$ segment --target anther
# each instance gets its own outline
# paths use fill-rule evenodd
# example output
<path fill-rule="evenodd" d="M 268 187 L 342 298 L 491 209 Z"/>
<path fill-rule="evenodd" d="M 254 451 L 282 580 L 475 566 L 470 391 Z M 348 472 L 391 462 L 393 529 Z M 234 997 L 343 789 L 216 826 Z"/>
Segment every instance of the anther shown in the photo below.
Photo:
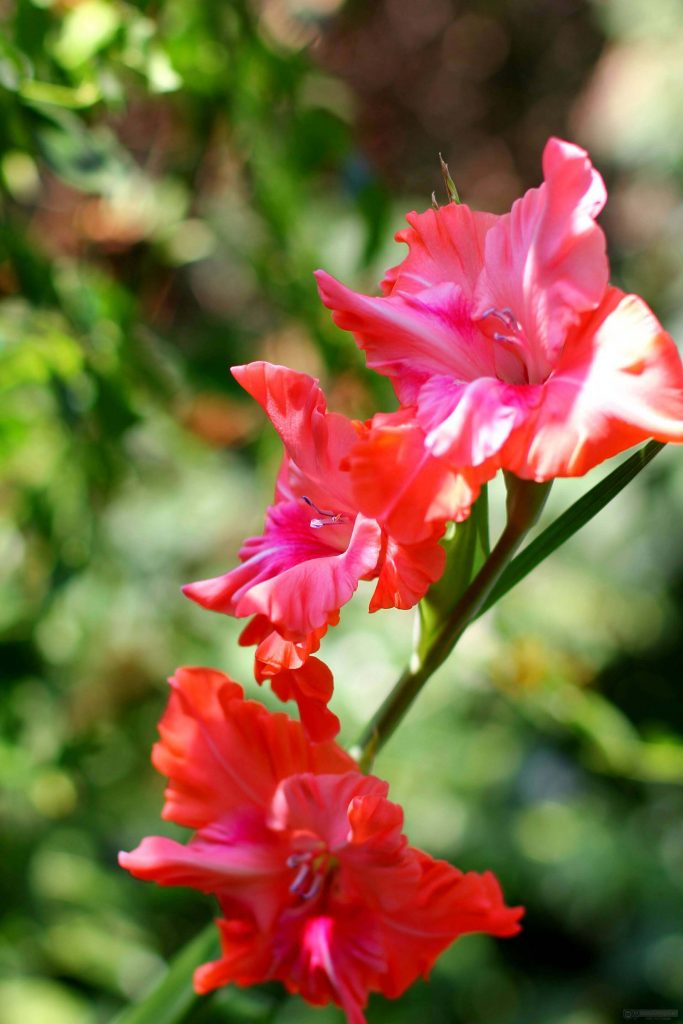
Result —
<path fill-rule="evenodd" d="M 305 863 L 300 866 L 295 878 L 289 887 L 289 891 L 294 894 L 301 895 L 299 891 L 305 881 L 311 873 L 310 864 Z"/>
<path fill-rule="evenodd" d="M 341 513 L 336 514 L 332 511 L 322 510 L 308 497 L 304 495 L 300 498 L 318 513 L 321 518 L 312 518 L 309 523 L 310 527 L 314 529 L 318 529 L 326 525 L 332 525 L 340 523 L 344 521 L 346 517 Z"/>
<path fill-rule="evenodd" d="M 310 852 L 302 852 L 304 853 L 292 854 L 287 858 L 286 865 L 291 868 L 299 866 L 301 864 L 311 860 L 311 856 Z"/>
<path fill-rule="evenodd" d="M 314 877 L 312 883 L 308 889 L 300 894 L 303 899 L 308 901 L 314 898 L 321 890 L 323 883 L 323 876 L 322 872 L 317 872 Z"/>

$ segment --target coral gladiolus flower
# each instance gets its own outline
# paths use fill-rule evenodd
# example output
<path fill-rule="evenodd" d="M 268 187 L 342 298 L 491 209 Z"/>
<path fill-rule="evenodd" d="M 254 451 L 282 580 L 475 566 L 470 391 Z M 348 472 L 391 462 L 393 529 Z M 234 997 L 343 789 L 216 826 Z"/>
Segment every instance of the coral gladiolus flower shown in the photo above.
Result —
<path fill-rule="evenodd" d="M 245 985 L 276 979 L 314 1005 L 336 1004 L 344 1009 L 350 1024 L 365 1024 L 364 1008 L 370 991 L 396 998 L 420 975 L 428 973 L 439 953 L 465 932 L 483 931 L 500 937 L 517 934 L 522 908 L 507 908 L 494 875 L 463 872 L 406 844 L 401 808 L 387 799 L 387 784 L 359 772 L 354 761 L 332 742 L 312 744 L 306 740 L 301 724 L 243 698 L 242 688 L 221 673 L 210 669 L 182 668 L 175 674 L 169 704 L 160 724 L 161 742 L 154 747 L 153 764 L 169 778 L 163 817 L 197 830 L 187 846 L 163 837 L 146 837 L 135 851 L 120 854 L 120 864 L 137 877 L 166 885 L 186 885 L 217 896 L 224 918 L 218 921 L 222 948 L 221 958 L 196 970 L 195 987 L 200 994 L 230 982 Z"/>
<path fill-rule="evenodd" d="M 555 477 L 581 475 L 605 459 L 650 436 L 662 441 L 683 441 L 683 370 L 675 345 L 642 300 L 609 286 L 604 234 L 594 221 L 607 199 L 603 182 L 582 148 L 550 138 L 543 154 L 544 182 L 517 201 L 507 215 L 495 216 L 455 204 L 407 217 L 410 226 L 395 237 L 410 246 L 407 258 L 384 277 L 382 298 L 356 294 L 320 270 L 317 275 L 321 296 L 339 326 L 352 331 L 367 357 L 367 365 L 390 378 L 402 405 L 412 410 L 428 452 L 453 470 L 465 472 L 474 488 L 502 467 L 526 479 L 545 481 Z M 362 482 L 360 491 L 376 510 L 384 505 L 367 464 L 378 464 L 384 442 L 358 451 Z M 468 495 L 463 492 L 451 508 L 452 519 L 468 515 Z"/>
<path fill-rule="evenodd" d="M 276 487 L 276 503 L 268 509 L 264 535 L 248 539 L 239 553 L 242 565 L 219 577 L 186 585 L 182 591 L 204 607 L 238 617 L 258 616 L 257 630 L 243 634 L 243 642 L 258 642 L 256 678 L 270 678 L 278 694 L 288 693 L 298 701 L 303 719 L 317 739 L 329 738 L 336 730 L 333 716 L 320 717 L 320 706 L 312 707 L 310 702 L 328 687 L 319 661 L 314 667 L 303 664 L 329 625 L 337 623 L 340 608 L 351 598 L 360 580 L 378 579 L 369 610 L 390 607 L 411 608 L 443 571 L 445 554 L 438 542 L 444 527 L 419 525 L 419 531 L 405 543 L 392 538 L 379 520 L 359 513 L 352 476 L 340 467 L 366 429 L 363 424 L 327 410 L 324 396 L 316 381 L 307 375 L 259 361 L 232 369 L 237 380 L 264 408 L 284 443 L 285 456 Z"/>

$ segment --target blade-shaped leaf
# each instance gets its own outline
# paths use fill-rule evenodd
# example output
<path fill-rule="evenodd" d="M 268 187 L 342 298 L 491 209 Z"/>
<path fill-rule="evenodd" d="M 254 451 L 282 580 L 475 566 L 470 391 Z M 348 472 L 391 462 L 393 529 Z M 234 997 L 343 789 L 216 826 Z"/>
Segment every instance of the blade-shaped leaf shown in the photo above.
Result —
<path fill-rule="evenodd" d="M 481 615 L 492 606 L 540 563 L 585 525 L 597 514 L 631 482 L 665 446 L 662 442 L 650 441 L 583 496 L 561 515 L 511 561 L 492 590 L 479 613 Z"/>

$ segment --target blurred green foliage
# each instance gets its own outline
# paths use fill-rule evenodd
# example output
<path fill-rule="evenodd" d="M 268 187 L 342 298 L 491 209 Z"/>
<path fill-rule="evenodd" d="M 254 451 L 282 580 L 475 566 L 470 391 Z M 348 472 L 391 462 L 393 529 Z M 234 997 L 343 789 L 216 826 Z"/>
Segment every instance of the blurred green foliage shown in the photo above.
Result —
<path fill-rule="evenodd" d="M 278 459 L 277 443 L 230 379 L 229 365 L 255 357 L 283 362 L 323 377 L 333 407 L 357 416 L 391 406 L 386 382 L 366 374 L 352 340 L 333 328 L 315 293 L 311 272 L 318 264 L 370 291 L 400 254 L 389 238 L 408 208 L 425 206 L 440 181 L 437 153 L 443 151 L 465 201 L 499 210 L 539 177 L 539 151 L 550 132 L 589 144 L 612 189 L 605 222 L 618 282 L 643 293 L 675 332 L 683 330 L 683 151 L 680 131 L 682 10 L 675 0 L 516 1 L 266 0 L 205 4 L 183 0 L 2 0 L 0 50 L 0 448 L 3 470 L 0 522 L 0 625 L 2 646 L 0 1024 L 100 1024 L 161 977 L 166 960 L 209 921 L 214 908 L 196 893 L 143 886 L 116 868 L 116 852 L 159 830 L 162 783 L 150 770 L 149 752 L 165 697 L 163 678 L 179 663 L 211 663 L 232 673 L 266 701 L 250 680 L 250 655 L 237 647 L 238 624 L 185 603 L 178 585 L 231 565 L 243 537 L 259 530 Z M 524 934 L 512 942 L 464 939 L 441 958 L 429 985 L 419 984 L 397 1004 L 371 1000 L 371 1023 L 610 1024 L 628 1007 L 683 1007 L 683 717 L 679 693 L 683 655 L 683 469 L 679 452 L 670 449 L 596 521 L 473 628 L 456 659 L 443 668 L 376 765 L 406 809 L 411 840 L 463 867 L 496 869 L 510 900 L 528 906 Z M 334 704 L 350 740 L 376 707 L 408 654 L 407 613 L 367 616 L 362 592 L 325 647 L 338 684 Z M 253 991 L 225 990 L 191 1010 L 192 1021 L 337 1022 L 339 1011 L 311 1009 L 266 985 Z M 585 482 L 558 482 L 545 519 L 575 499 Z"/>

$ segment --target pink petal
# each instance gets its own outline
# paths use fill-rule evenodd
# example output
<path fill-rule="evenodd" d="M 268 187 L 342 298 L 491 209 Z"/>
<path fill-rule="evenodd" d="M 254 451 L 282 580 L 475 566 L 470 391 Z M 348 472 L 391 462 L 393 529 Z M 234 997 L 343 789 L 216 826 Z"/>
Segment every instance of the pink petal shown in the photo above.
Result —
<path fill-rule="evenodd" d="M 309 1003 L 320 1006 L 333 1002 L 344 1010 L 348 1024 L 367 1024 L 363 1011 L 369 992 L 378 990 L 378 975 L 383 969 L 382 948 L 378 945 L 376 924 L 372 916 L 361 907 L 335 908 L 334 915 L 322 913 L 311 914 L 306 917 L 291 915 L 288 926 L 278 937 L 279 960 L 275 976 L 284 982 L 289 991 L 298 993 Z"/>
<path fill-rule="evenodd" d="M 268 510 L 264 535 L 247 539 L 240 553 L 244 563 L 223 576 L 187 585 L 182 589 L 186 595 L 204 607 L 241 617 L 257 614 L 264 616 L 285 635 L 296 641 L 303 641 L 308 634 L 324 628 L 342 605 L 350 599 L 360 579 L 375 568 L 381 547 L 381 531 L 377 524 L 358 516 L 354 524 L 340 523 L 313 530 L 310 524 L 316 513 L 301 501 L 279 503 Z"/>
<path fill-rule="evenodd" d="M 292 871 L 287 866 L 289 847 L 281 837 L 266 828 L 263 818 L 240 814 L 237 820 L 216 824 L 199 832 L 186 846 L 161 836 L 146 837 L 135 851 L 119 854 L 119 864 L 136 877 L 165 886 L 187 886 L 246 906 L 262 928 L 270 927 L 279 911 L 289 903 L 288 887 Z"/>
<path fill-rule="evenodd" d="M 348 811 L 352 800 L 361 796 L 376 794 L 385 798 L 388 790 L 387 784 L 371 776 L 365 776 L 356 770 L 343 774 L 324 774 L 300 773 L 281 782 L 273 798 L 268 819 L 269 826 L 276 830 L 308 833 L 323 841 L 330 851 L 335 851 L 347 846 L 350 829 Z"/>
<path fill-rule="evenodd" d="M 471 320 L 471 303 L 458 286 L 451 283 L 441 283 L 415 294 L 394 291 L 389 297 L 372 298 L 352 291 L 322 271 L 316 271 L 321 300 L 333 311 L 333 319 L 338 326 L 354 333 L 357 342 L 366 352 L 368 366 L 391 378 L 402 404 L 412 404 L 420 384 L 431 374 L 447 374 L 461 380 L 471 380 L 479 376 L 495 374 L 496 364 L 493 344 Z"/>
<path fill-rule="evenodd" d="M 610 287 L 600 308 L 582 320 L 568 340 L 557 367 L 542 389 L 542 403 L 523 429 L 512 436 L 504 454 L 504 466 L 521 476 L 542 481 L 557 476 L 581 476 L 598 463 L 650 437 L 663 441 L 683 442 L 683 369 L 675 344 L 642 300 Z"/>
<path fill-rule="evenodd" d="M 356 429 L 353 422 L 340 414 L 327 412 L 325 397 L 316 380 L 305 374 L 264 362 L 254 362 L 232 368 L 232 373 L 241 385 L 262 406 L 282 440 L 289 458 L 302 477 L 300 493 L 306 493 L 318 504 L 335 503 L 335 511 L 351 514 L 355 511 L 349 504 L 345 476 L 339 472 L 339 464 L 356 439 Z"/>
<path fill-rule="evenodd" d="M 461 384 L 442 376 L 434 376 L 422 386 L 418 400 L 417 420 L 427 434 L 425 443 L 428 450 L 454 468 L 479 468 L 478 480 L 491 479 L 499 465 L 498 456 L 511 434 L 526 422 L 531 412 L 541 401 L 540 387 L 507 384 L 493 377 L 482 377 L 468 384 Z M 490 470 L 483 470 L 487 463 L 491 464 Z"/>
<path fill-rule="evenodd" d="M 410 253 L 399 265 L 388 271 L 382 283 L 383 294 L 399 292 L 415 293 L 440 283 L 450 282 L 456 284 L 467 298 L 472 298 L 478 276 L 483 265 L 485 237 L 498 218 L 493 214 L 474 212 L 465 205 L 450 204 L 437 210 L 429 209 L 423 213 L 409 213 L 406 218 L 410 226 L 396 233 L 396 241 L 407 243 Z"/>
<path fill-rule="evenodd" d="M 557 139 L 550 139 L 546 145 L 543 158 L 545 181 L 539 188 L 530 190 L 514 204 L 510 213 L 502 217 L 486 236 L 484 269 L 476 290 L 476 316 L 483 317 L 492 308 L 502 311 L 508 308 L 520 323 L 526 344 L 525 359 L 531 383 L 539 383 L 546 378 L 555 363 L 567 332 L 582 312 L 593 309 L 599 304 L 607 285 L 609 271 L 603 232 L 594 221 L 607 199 L 604 183 L 583 149 Z"/>
<path fill-rule="evenodd" d="M 259 582 L 243 591 L 234 614 L 243 615 L 260 614 L 265 616 L 285 635 L 294 639 L 304 639 L 308 634 L 325 626 L 333 615 L 349 600 L 357 588 L 360 579 L 374 571 L 381 549 L 381 529 L 377 523 L 362 516 L 357 516 L 347 549 L 334 555 L 310 557 L 286 568 L 277 575 Z M 279 558 L 280 554 L 275 547 L 272 551 L 274 558 Z M 296 552 L 299 556 L 304 549 L 300 547 Z"/>

